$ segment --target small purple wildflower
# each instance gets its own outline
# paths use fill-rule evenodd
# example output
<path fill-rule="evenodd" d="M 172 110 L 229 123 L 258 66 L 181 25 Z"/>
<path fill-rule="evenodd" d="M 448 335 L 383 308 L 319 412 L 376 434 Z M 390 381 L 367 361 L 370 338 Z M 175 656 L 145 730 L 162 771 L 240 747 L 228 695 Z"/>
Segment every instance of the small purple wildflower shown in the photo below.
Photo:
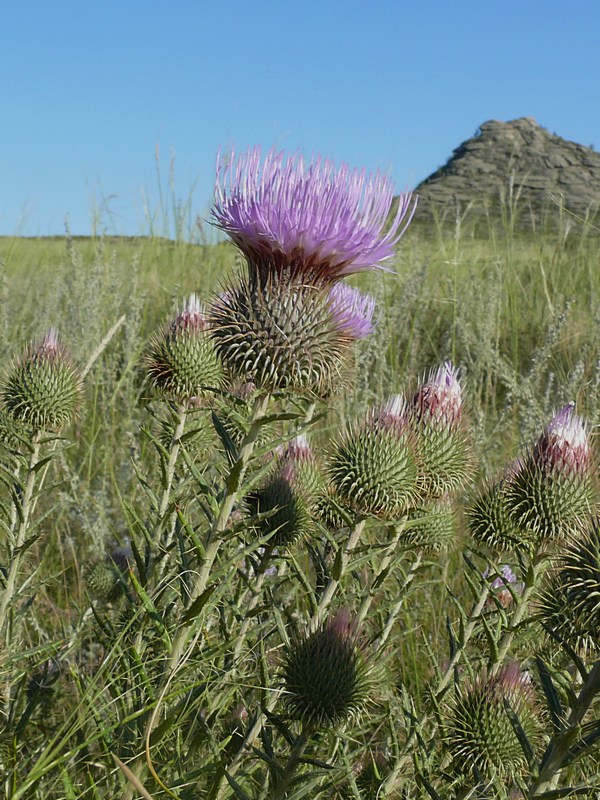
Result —
<path fill-rule="evenodd" d="M 490 586 L 494 593 L 494 597 L 505 608 L 509 607 L 514 601 L 514 594 L 521 595 L 525 588 L 524 582 L 518 580 L 516 575 L 508 564 L 503 564 L 499 570 L 500 574 L 491 581 Z M 488 567 L 483 574 L 484 578 L 490 578 L 490 570 Z M 494 600 L 490 598 L 490 604 L 494 606 Z M 512 591 L 508 588 L 510 584 Z"/>
<path fill-rule="evenodd" d="M 590 449 L 585 426 L 581 418 L 574 413 L 574 404 L 572 401 L 557 412 L 544 431 L 534 450 L 533 457 L 535 462 L 552 470 L 565 475 L 576 474 L 584 474 L 589 471 L 590 461 Z"/>
<path fill-rule="evenodd" d="M 343 283 L 335 283 L 329 291 L 329 298 L 331 311 L 342 333 L 352 340 L 365 338 L 373 332 L 374 327 L 372 322 L 375 308 L 375 301 L 373 297 Z"/>
<path fill-rule="evenodd" d="M 396 244 L 408 226 L 415 207 L 410 193 L 400 194 L 396 215 L 385 233 L 393 201 L 393 186 L 389 179 L 378 172 L 373 175 L 318 157 L 308 163 L 297 153 L 288 156 L 271 149 L 263 159 L 259 146 L 236 158 L 233 150 L 225 163 L 218 157 L 214 205 L 211 211 L 214 223 L 225 232 L 246 257 L 252 269 L 279 274 L 284 271 L 322 281 L 333 281 L 365 269 L 384 268 L 382 263 L 392 256 Z"/>

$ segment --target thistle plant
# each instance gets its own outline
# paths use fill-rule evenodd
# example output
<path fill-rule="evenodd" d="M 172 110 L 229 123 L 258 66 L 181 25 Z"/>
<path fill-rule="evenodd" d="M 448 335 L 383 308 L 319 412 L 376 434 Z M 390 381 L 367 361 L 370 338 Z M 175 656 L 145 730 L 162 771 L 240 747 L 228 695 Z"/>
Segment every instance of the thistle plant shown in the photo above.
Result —
<path fill-rule="evenodd" d="M 263 161 L 259 147 L 236 159 L 232 152 L 227 166 L 217 165 L 216 201 L 212 211 L 213 222 L 226 233 L 246 258 L 246 273 L 224 290 L 214 302 L 211 313 L 212 334 L 218 354 L 234 375 L 270 391 L 285 389 L 325 397 L 342 384 L 350 361 L 352 342 L 368 334 L 374 309 L 372 300 L 351 289 L 335 287 L 343 277 L 363 270 L 379 268 L 391 255 L 410 218 L 411 195 L 403 195 L 388 231 L 384 232 L 393 199 L 391 182 L 379 175 L 372 176 L 318 159 L 306 164 L 300 156 L 285 157 L 270 150 Z"/>
<path fill-rule="evenodd" d="M 477 364 L 458 334 L 464 310 L 456 295 L 452 338 L 435 326 L 426 333 L 469 367 L 469 382 L 463 381 L 464 367 L 420 349 L 416 332 L 430 317 L 409 320 L 410 291 L 428 304 L 411 261 L 401 263 L 402 302 L 392 309 L 379 302 L 389 291 L 378 289 L 415 207 L 409 193 L 394 199 L 390 181 L 326 161 L 255 150 L 218 164 L 212 221 L 232 244 L 191 251 L 195 258 L 235 251 L 243 262 L 239 270 L 189 297 L 146 344 L 131 319 L 109 370 L 114 325 L 83 371 L 98 360 L 88 404 L 81 403 L 79 376 L 53 330 L 14 361 L 0 387 L 0 622 L 0 793 L 11 800 L 74 797 L 205 797 L 209 800 L 404 797 L 511 800 L 597 794 L 598 697 L 600 690 L 598 643 L 599 540 L 590 428 L 568 405 L 552 417 L 533 446 L 473 492 L 473 477 L 490 429 L 494 454 L 507 445 L 512 405 L 496 420 L 481 414 L 482 379 L 506 382 L 514 412 L 534 418 L 498 359 Z M 103 414 L 132 405 L 122 427 L 103 428 Z M 118 447 L 116 430 L 126 432 L 127 456 L 108 458 Z M 410 330 L 399 349 L 388 333 L 400 324 Z M 79 423 L 69 448 L 67 425 L 80 407 Z M 560 387 L 549 380 L 546 401 Z"/>

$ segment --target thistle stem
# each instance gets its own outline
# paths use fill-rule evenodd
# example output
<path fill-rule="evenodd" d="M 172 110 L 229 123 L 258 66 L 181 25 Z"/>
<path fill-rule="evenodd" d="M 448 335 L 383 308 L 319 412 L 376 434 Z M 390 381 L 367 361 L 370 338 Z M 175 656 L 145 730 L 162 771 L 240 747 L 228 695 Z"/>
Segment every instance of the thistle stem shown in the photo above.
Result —
<path fill-rule="evenodd" d="M 419 551 L 409 569 L 400 591 L 400 598 L 394 606 L 389 614 L 385 626 L 379 639 L 376 644 L 375 650 L 378 651 L 382 649 L 390 635 L 397 617 L 405 601 L 408 588 L 414 579 L 423 557 L 423 551 Z"/>
<path fill-rule="evenodd" d="M 348 563 L 349 557 L 358 544 L 362 535 L 366 521 L 366 517 L 360 516 L 357 519 L 344 548 L 339 551 L 334 569 L 333 574 L 326 586 L 320 599 L 315 618 L 317 623 L 320 623 L 332 600 L 345 573 Z"/>
<path fill-rule="evenodd" d="M 387 546 L 385 554 L 379 564 L 370 581 L 366 596 L 364 597 L 358 612 L 356 621 L 357 627 L 363 622 L 372 604 L 375 593 L 375 588 L 380 585 L 382 577 L 389 568 L 394 558 L 397 546 L 402 536 L 403 530 L 403 526 L 398 524 L 395 536 L 391 543 Z"/>
<path fill-rule="evenodd" d="M 304 729 L 296 741 L 275 789 L 271 796 L 271 800 L 282 800 L 285 796 L 290 786 L 299 763 L 308 743 L 311 731 Z"/>
<path fill-rule="evenodd" d="M 187 405 L 183 403 L 177 407 L 177 422 L 171 438 L 169 449 L 169 456 L 165 473 L 165 480 L 159 508 L 157 524 L 154 535 L 154 546 L 158 545 L 158 540 L 163 526 L 162 524 L 171 499 L 175 470 L 181 443 L 181 438 L 184 432 L 187 418 Z M 176 513 L 171 513 L 167 534 L 162 548 L 164 556 L 157 566 L 157 583 L 164 571 L 170 546 L 174 535 L 176 518 Z"/>
<path fill-rule="evenodd" d="M 30 514 L 32 507 L 33 495 L 41 447 L 42 431 L 34 431 L 32 439 L 32 447 L 23 497 L 21 501 L 15 496 L 13 501 L 16 512 L 15 524 L 16 528 L 14 540 L 10 553 L 10 566 L 5 582 L 0 603 L 0 633 L 4 632 L 10 605 L 17 591 L 16 584 L 21 563 L 22 549 L 26 539 Z M 6 630 L 6 641 L 7 646 L 10 640 L 10 631 Z"/>
<path fill-rule="evenodd" d="M 520 598 L 519 603 L 511 619 L 511 623 L 510 627 L 504 634 L 499 644 L 497 658 L 491 670 L 491 676 L 496 675 L 500 670 L 511 646 L 513 640 L 517 629 L 529 607 L 529 601 L 537 585 L 538 571 L 538 567 L 545 560 L 544 556 L 538 557 L 535 555 L 531 560 L 528 572 L 526 576 L 524 590 Z"/>
<path fill-rule="evenodd" d="M 270 401 L 270 395 L 264 395 L 256 399 L 250 420 L 250 427 L 241 445 L 237 459 L 231 468 L 227 478 L 218 516 L 213 524 L 208 536 L 204 556 L 204 560 L 190 594 L 190 605 L 206 590 L 212 568 L 216 559 L 221 542 L 221 535 L 226 528 L 235 504 L 238 500 L 246 469 L 251 458 L 255 444 L 263 423 L 262 419 Z M 190 636 L 189 626 L 180 626 L 172 644 L 170 657 L 163 676 L 163 694 L 169 685 L 179 667 Z M 148 749 L 151 734 L 158 721 L 158 714 L 153 714 L 149 720 L 145 734 L 146 748 Z M 124 791 L 123 800 L 130 800 L 133 796 L 133 788 L 130 783 Z M 142 767 L 139 762 L 134 773 L 138 778 L 141 773 Z"/>

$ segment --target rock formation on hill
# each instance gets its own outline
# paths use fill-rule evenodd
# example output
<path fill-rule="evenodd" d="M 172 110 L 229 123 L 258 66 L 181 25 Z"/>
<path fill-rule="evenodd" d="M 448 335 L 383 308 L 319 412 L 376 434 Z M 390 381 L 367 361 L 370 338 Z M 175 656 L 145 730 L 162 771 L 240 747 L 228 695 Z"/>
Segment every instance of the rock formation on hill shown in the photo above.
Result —
<path fill-rule="evenodd" d="M 457 210 L 464 211 L 470 206 L 471 212 L 488 211 L 495 215 L 504 203 L 515 202 L 521 213 L 519 218 L 540 218 L 543 213 L 558 209 L 553 196 L 568 210 L 583 217 L 589 212 L 596 212 L 600 204 L 600 154 L 593 149 L 564 139 L 538 125 L 533 117 L 524 117 L 506 123 L 494 120 L 483 123 L 474 136 L 456 148 L 447 163 L 423 181 L 415 190 L 419 197 L 417 218 L 425 219 L 433 217 L 455 219 Z"/>

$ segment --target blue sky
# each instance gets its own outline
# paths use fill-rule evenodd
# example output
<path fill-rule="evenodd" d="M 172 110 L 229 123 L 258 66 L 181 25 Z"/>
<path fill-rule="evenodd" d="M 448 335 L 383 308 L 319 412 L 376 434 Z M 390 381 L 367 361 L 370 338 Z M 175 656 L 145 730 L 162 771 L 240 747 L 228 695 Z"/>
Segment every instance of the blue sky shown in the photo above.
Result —
<path fill-rule="evenodd" d="M 219 147 L 254 145 L 323 154 L 336 160 L 390 173 L 399 191 L 415 185 L 447 160 L 453 148 L 472 135 L 482 121 L 528 116 L 567 139 L 600 146 L 599 52 L 600 4 L 597 0 L 511 0 L 445 1 L 269 0 L 76 0 L 24 0 L 3 5 L 0 53 L 2 112 L 0 116 L 0 234 L 48 235 L 64 233 L 66 219 L 73 234 L 99 233 L 144 234 L 151 228 L 163 234 L 166 216 L 160 209 L 157 152 L 166 207 L 174 199 L 189 205 L 190 218 L 207 216 L 213 185 L 215 156 Z"/>

